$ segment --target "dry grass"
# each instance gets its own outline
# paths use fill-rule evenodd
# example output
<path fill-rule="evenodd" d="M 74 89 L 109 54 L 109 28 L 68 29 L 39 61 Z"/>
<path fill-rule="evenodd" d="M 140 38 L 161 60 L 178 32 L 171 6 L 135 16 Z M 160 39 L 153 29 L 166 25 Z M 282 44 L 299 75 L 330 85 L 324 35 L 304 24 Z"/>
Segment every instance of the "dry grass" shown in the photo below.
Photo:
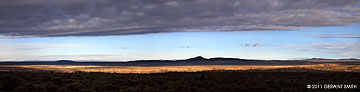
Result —
<path fill-rule="evenodd" d="M 317 70 L 330 71 L 352 72 L 360 72 L 360 65 L 348 65 L 326 64 L 319 64 L 317 65 L 210 65 L 188 66 L 104 66 L 82 65 L 1 65 L 0 67 L 0 71 L 40 71 L 38 70 L 44 71 L 48 71 L 65 72 L 69 73 L 78 71 L 87 72 L 96 72 L 117 73 L 154 73 L 175 72 L 193 72 L 211 70 L 249 70 L 254 69 L 265 70 L 269 69 L 288 68 L 305 68 Z"/>

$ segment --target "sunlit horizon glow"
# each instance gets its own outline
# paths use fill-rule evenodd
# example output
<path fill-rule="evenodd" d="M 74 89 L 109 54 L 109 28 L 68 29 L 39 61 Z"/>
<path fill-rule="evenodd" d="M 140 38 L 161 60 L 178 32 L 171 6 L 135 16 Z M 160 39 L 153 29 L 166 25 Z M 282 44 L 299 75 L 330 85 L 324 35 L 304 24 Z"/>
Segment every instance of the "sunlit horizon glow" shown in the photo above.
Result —
<path fill-rule="evenodd" d="M 207 58 L 221 57 L 230 58 L 271 60 L 287 60 L 317 58 L 341 59 L 346 58 L 360 58 L 360 0 L 350 0 L 346 1 L 340 0 L 323 1 L 321 0 L 229 0 L 225 1 L 213 0 L 162 0 L 158 1 L 126 0 L 28 0 L 24 1 L 14 0 L 0 0 L 0 61 L 31 61 L 35 60 L 44 61 L 66 60 L 87 61 L 121 61 L 144 60 L 164 60 L 185 59 L 200 56 Z"/>

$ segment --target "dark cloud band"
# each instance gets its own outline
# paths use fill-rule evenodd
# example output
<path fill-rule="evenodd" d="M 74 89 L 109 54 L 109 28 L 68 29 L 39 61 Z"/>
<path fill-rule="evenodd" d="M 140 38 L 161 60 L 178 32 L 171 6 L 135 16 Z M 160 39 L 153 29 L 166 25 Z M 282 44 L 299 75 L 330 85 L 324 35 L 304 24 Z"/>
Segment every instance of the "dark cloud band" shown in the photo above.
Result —
<path fill-rule="evenodd" d="M 310 27 L 343 25 L 356 24 L 360 22 L 360 10 L 359 5 L 360 0 L 266 0 L 228 0 L 224 1 L 220 0 L 132 0 L 0 0 L 0 34 L 11 36 L 36 37 L 69 36 L 95 36 L 118 35 L 144 34 L 149 33 L 180 32 L 209 31 L 219 32 L 230 31 L 274 30 L 294 29 Z"/>

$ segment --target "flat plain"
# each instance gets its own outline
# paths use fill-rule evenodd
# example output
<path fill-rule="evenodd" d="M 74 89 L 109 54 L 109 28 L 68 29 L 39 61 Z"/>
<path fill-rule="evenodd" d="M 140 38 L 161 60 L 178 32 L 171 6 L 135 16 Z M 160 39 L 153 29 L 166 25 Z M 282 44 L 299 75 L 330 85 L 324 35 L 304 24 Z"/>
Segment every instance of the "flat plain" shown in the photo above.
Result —
<path fill-rule="evenodd" d="M 360 65 L 349 65 L 329 64 L 318 64 L 314 65 L 199 65 L 177 66 L 115 66 L 93 65 L 0 65 L 0 71 L 48 71 L 63 72 L 67 73 L 80 72 L 78 71 L 85 72 L 95 72 L 116 73 L 155 73 L 176 72 L 196 72 L 201 71 L 222 70 L 265 70 L 274 69 L 291 68 L 308 69 L 326 71 L 347 72 L 360 72 Z"/>

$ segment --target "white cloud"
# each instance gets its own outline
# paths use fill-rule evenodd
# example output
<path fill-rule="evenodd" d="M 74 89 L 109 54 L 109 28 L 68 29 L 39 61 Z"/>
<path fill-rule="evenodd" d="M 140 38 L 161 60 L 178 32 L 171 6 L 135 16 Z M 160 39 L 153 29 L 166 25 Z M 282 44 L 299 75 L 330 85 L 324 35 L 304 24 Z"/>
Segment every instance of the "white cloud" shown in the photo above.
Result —
<path fill-rule="evenodd" d="M 309 45 L 294 45 L 288 44 L 284 46 L 287 48 L 297 49 L 301 50 L 318 51 L 344 51 L 349 50 L 347 51 L 354 50 L 360 50 L 360 42 L 349 42 L 345 43 L 316 43 Z"/>
<path fill-rule="evenodd" d="M 76 60 L 104 60 L 117 61 L 121 60 L 118 58 L 122 55 L 116 54 L 104 54 L 98 53 L 88 54 L 79 52 L 65 53 L 57 53 L 57 51 L 72 50 L 77 48 L 81 48 L 86 47 L 86 46 L 79 44 L 53 44 L 33 43 L 23 43 L 21 44 L 0 44 L 0 61 L 15 61 L 36 60 L 57 60 L 61 59 Z M 131 49 L 128 47 L 124 47 L 120 49 Z M 51 51 L 50 53 L 46 51 Z"/>
<path fill-rule="evenodd" d="M 306 37 L 320 38 L 360 38 L 360 35 L 358 34 L 338 34 L 334 35 L 322 35 L 308 36 Z"/>
<path fill-rule="evenodd" d="M 175 1 L 168 1 L 170 2 L 166 2 L 165 5 L 174 6 L 178 6 L 179 4 L 179 2 Z"/>
<path fill-rule="evenodd" d="M 3 50 L 33 50 L 48 49 L 62 49 L 69 48 L 78 47 L 82 47 L 82 45 L 76 44 L 43 44 L 27 43 L 23 43 L 19 44 L 0 44 L 0 49 Z"/>
<path fill-rule="evenodd" d="M 91 60 L 112 61 L 121 61 L 121 58 L 120 60 L 121 55 L 115 54 L 54 54 L 52 55 L 41 55 L 37 56 L 37 59 L 46 60 L 57 60 L 61 59 L 72 60 L 82 60 L 80 61 L 88 60 L 93 61 Z"/>
<path fill-rule="evenodd" d="M 340 56 L 347 57 L 360 57 L 360 42 L 351 42 L 333 43 L 328 43 L 322 42 L 324 43 L 314 43 L 310 45 L 303 45 L 287 44 L 283 45 L 284 48 L 295 49 L 295 50 L 310 51 L 319 52 L 336 56 L 337 57 L 342 57 Z"/>

